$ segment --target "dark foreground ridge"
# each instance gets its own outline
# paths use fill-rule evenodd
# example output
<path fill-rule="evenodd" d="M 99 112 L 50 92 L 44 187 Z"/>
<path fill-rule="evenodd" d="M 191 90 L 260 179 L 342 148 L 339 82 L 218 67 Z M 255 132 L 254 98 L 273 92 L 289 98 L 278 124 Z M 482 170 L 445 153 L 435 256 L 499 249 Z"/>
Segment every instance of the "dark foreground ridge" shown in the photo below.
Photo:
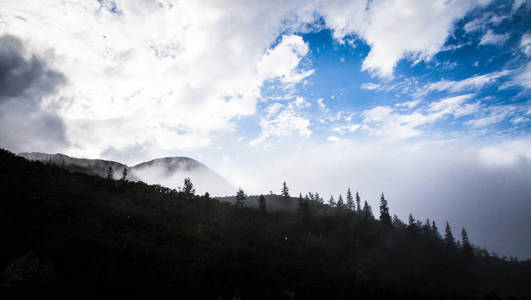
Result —
<path fill-rule="evenodd" d="M 531 299 L 531 262 L 506 261 L 485 252 L 447 244 L 433 228 L 414 223 L 407 225 L 397 220 L 390 224 L 376 220 L 369 214 L 316 204 L 294 198 L 283 198 L 299 208 L 295 210 L 270 210 L 268 206 L 248 207 L 193 194 L 193 189 L 173 190 L 159 186 L 121 180 L 112 180 L 80 173 L 71 173 L 57 166 L 29 161 L 0 149 L 0 227 L 1 231 L 0 264 L 0 299 L 48 298 L 61 299 L 87 299 L 115 297 L 122 299 L 377 299 L 504 299 Z"/>

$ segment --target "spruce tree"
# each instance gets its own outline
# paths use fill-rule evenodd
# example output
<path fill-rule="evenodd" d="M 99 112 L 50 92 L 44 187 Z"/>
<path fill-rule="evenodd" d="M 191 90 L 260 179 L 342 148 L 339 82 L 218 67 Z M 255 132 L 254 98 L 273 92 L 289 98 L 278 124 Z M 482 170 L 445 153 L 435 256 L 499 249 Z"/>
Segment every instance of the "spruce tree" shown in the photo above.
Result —
<path fill-rule="evenodd" d="M 434 220 L 432 220 L 432 226 L 431 224 L 432 233 L 437 234 L 439 234 L 438 229 Z"/>
<path fill-rule="evenodd" d="M 371 206 L 366 202 L 368 201 L 364 201 L 364 205 L 362 211 L 363 216 L 368 219 L 374 219 Z"/>
<path fill-rule="evenodd" d="M 107 175 L 107 179 L 109 180 L 113 180 L 113 170 L 111 166 L 108 167 Z"/>
<path fill-rule="evenodd" d="M 444 240 L 447 246 L 455 246 L 455 239 L 452 233 L 450 226 L 448 222 L 446 222 L 446 224 Z"/>
<path fill-rule="evenodd" d="M 385 198 L 383 192 L 380 199 L 380 220 L 383 224 L 388 226 L 392 226 L 392 221 L 389 211 L 387 200 Z"/>
<path fill-rule="evenodd" d="M 121 179 L 122 181 L 126 181 L 127 175 L 127 168 L 124 168 L 122 173 L 122 177 Z"/>
<path fill-rule="evenodd" d="M 236 199 L 235 204 L 238 208 L 242 208 L 244 205 L 245 200 L 246 198 L 244 192 L 240 187 L 236 195 Z"/>
<path fill-rule="evenodd" d="M 182 191 L 186 196 L 192 196 L 195 194 L 195 190 L 191 181 L 190 177 L 188 177 L 184 179 L 184 185 Z"/>
<path fill-rule="evenodd" d="M 468 235 L 465 229 L 466 228 L 462 228 L 462 233 L 461 231 L 462 239 L 462 246 L 465 253 L 470 255 L 471 253 L 472 255 L 472 246 L 468 238 Z"/>
<path fill-rule="evenodd" d="M 360 197 L 358 192 L 356 192 L 356 210 L 359 214 L 361 211 L 361 205 L 360 201 L 361 203 Z"/>
<path fill-rule="evenodd" d="M 347 191 L 347 197 L 346 195 L 347 202 L 346 202 L 348 210 L 352 211 L 356 208 L 355 207 L 353 196 L 349 187 Z"/>
<path fill-rule="evenodd" d="M 289 191 L 289 190 L 285 181 L 284 180 L 283 185 L 281 190 L 281 194 L 284 199 L 284 200 L 288 200 L 290 196 Z"/>
<path fill-rule="evenodd" d="M 344 202 L 341 194 L 340 194 L 338 199 L 337 206 L 339 208 L 344 208 Z"/>
<path fill-rule="evenodd" d="M 329 204 L 331 207 L 335 207 L 336 205 L 336 203 L 333 197 L 333 195 L 331 195 L 329 200 Z"/>
<path fill-rule="evenodd" d="M 258 199 L 258 204 L 260 211 L 265 212 L 266 210 L 266 200 L 264 196 L 264 195 L 261 194 Z M 300 197 L 301 200 L 302 196 L 302 194 Z"/>

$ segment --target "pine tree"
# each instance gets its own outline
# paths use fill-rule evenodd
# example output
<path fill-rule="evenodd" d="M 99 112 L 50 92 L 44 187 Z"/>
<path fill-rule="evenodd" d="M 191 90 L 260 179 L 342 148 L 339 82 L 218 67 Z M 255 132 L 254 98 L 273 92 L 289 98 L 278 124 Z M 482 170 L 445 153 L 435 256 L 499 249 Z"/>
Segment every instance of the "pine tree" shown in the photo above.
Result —
<path fill-rule="evenodd" d="M 383 224 L 388 226 L 392 226 L 392 220 L 390 215 L 387 201 L 384 197 L 384 196 L 383 192 L 380 199 L 380 220 Z"/>
<path fill-rule="evenodd" d="M 353 196 L 351 192 L 350 188 L 348 188 L 347 193 L 346 199 L 347 199 L 346 205 L 347 205 L 348 210 L 352 211 L 356 208 L 355 207 Z"/>
<path fill-rule="evenodd" d="M 449 246 L 455 246 L 455 239 L 452 233 L 450 226 L 448 222 L 446 222 L 446 224 L 444 240 L 448 247 Z"/>
<path fill-rule="evenodd" d="M 344 202 L 341 194 L 340 194 L 338 199 L 337 206 L 339 208 L 344 208 Z"/>
<path fill-rule="evenodd" d="M 264 195 L 261 194 L 258 199 L 258 204 L 260 211 L 265 212 L 266 210 L 266 200 L 264 196 Z M 302 198 L 302 195 L 299 197 Z"/>
<path fill-rule="evenodd" d="M 113 180 L 113 170 L 111 166 L 108 167 L 107 175 L 107 179 L 109 180 Z"/>
<path fill-rule="evenodd" d="M 434 220 L 432 220 L 432 226 L 431 224 L 432 233 L 433 233 L 437 235 L 439 234 L 438 229 Z"/>
<path fill-rule="evenodd" d="M 317 191 L 315 194 L 315 201 L 319 203 L 322 203 L 322 199 Z"/>
<path fill-rule="evenodd" d="M 336 203 L 333 197 L 333 195 L 331 195 L 329 200 L 329 204 L 331 207 L 335 207 L 336 205 Z"/>
<path fill-rule="evenodd" d="M 289 191 L 289 190 L 285 181 L 283 182 L 283 186 L 281 190 L 281 194 L 284 199 L 284 200 L 288 200 L 290 196 Z"/>
<path fill-rule="evenodd" d="M 242 208 L 244 205 L 245 200 L 246 198 L 244 192 L 240 187 L 236 195 L 236 199 L 235 204 L 238 208 Z"/>
<path fill-rule="evenodd" d="M 195 190 L 191 181 L 190 177 L 188 177 L 184 179 L 184 185 L 182 191 L 185 195 L 189 196 L 193 196 L 195 194 Z"/>
<path fill-rule="evenodd" d="M 469 243 L 468 235 L 465 229 L 466 228 L 462 228 L 462 233 L 461 231 L 462 239 L 462 245 L 463 249 L 466 254 L 472 254 L 472 246 L 470 242 Z"/>
<path fill-rule="evenodd" d="M 364 205 L 362 211 L 363 216 L 368 219 L 374 219 L 371 206 L 366 202 L 368 201 L 364 201 Z"/>
<path fill-rule="evenodd" d="M 359 214 L 361 211 L 361 205 L 360 201 L 361 203 L 360 197 L 358 192 L 356 192 L 356 210 Z"/>
<path fill-rule="evenodd" d="M 121 179 L 122 181 L 126 181 L 127 175 L 127 168 L 124 168 L 122 173 L 122 177 Z"/>

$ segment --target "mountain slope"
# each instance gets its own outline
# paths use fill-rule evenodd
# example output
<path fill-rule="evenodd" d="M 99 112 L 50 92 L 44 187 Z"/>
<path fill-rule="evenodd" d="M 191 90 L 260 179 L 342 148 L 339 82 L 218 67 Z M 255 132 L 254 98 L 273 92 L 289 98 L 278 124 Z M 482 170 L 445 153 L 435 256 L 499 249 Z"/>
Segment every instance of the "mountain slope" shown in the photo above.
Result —
<path fill-rule="evenodd" d="M 500 299 L 493 295 L 482 297 L 492 292 L 505 296 L 531 296 L 531 262 L 511 262 L 483 254 L 467 253 L 457 246 L 446 246 L 438 235 L 417 225 L 406 226 L 399 223 L 389 227 L 371 217 L 327 206 L 308 206 L 296 211 L 262 211 L 251 208 L 238 208 L 228 203 L 138 182 L 113 181 L 80 173 L 71 173 L 59 167 L 28 161 L 0 149 L 0 242 L 0 299 L 87 299 L 115 297 L 119 299 L 397 299 Z"/>
<path fill-rule="evenodd" d="M 103 177 L 107 176 L 108 168 L 112 167 L 115 179 L 119 179 L 124 169 L 127 168 L 128 174 L 128 180 L 135 181 L 143 181 L 150 184 L 158 184 L 172 188 L 177 188 L 182 185 L 184 178 L 190 177 L 196 188 L 197 192 L 202 193 L 207 191 L 215 195 L 229 195 L 234 193 L 235 189 L 223 178 L 203 164 L 193 159 L 186 157 L 169 157 L 157 159 L 141 163 L 131 167 L 118 162 L 96 159 L 88 159 L 76 158 L 61 154 L 51 154 L 32 152 L 30 153 L 19 153 L 18 155 L 32 161 L 40 161 L 46 163 L 50 163 L 67 169 L 72 172 L 78 172 Z"/>

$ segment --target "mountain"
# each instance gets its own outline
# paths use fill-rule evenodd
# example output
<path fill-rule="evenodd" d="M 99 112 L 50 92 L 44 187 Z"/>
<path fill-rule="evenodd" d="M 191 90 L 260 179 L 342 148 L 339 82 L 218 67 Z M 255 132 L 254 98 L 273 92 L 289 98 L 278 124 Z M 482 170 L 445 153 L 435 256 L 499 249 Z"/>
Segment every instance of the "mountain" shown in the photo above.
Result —
<path fill-rule="evenodd" d="M 416 222 L 406 224 L 397 218 L 390 225 L 378 220 L 371 215 L 303 200 L 300 204 L 297 198 L 283 199 L 277 195 L 268 195 L 265 210 L 249 207 L 241 207 L 206 196 L 174 191 L 161 186 L 129 181 L 114 181 L 77 172 L 73 173 L 54 165 L 32 162 L 0 149 L 0 284 L 0 299 L 199 299 L 313 299 L 472 300 L 531 299 L 531 261 L 506 260 L 477 247 L 467 248 L 458 244 L 445 242 L 436 228 Z M 273 209 L 274 200 L 294 202 L 285 209 Z M 250 196 L 246 201 L 251 206 L 255 200 Z M 295 211 L 290 209 L 295 202 L 300 207 Z"/>
<path fill-rule="evenodd" d="M 46 163 L 50 163 L 64 168 L 72 172 L 78 172 L 103 177 L 107 176 L 108 168 L 112 167 L 115 179 L 119 179 L 124 169 L 127 168 L 127 179 L 133 181 L 143 181 L 150 184 L 158 184 L 172 188 L 177 188 L 182 186 L 184 178 L 190 177 L 198 193 L 208 192 L 214 195 L 230 195 L 235 193 L 235 189 L 223 178 L 215 172 L 203 164 L 191 158 L 185 157 L 167 157 L 144 162 L 131 167 L 119 162 L 97 159 L 88 159 L 71 157 L 63 154 L 49 154 L 36 152 L 26 153 L 18 153 L 18 155 L 32 161 L 40 161 Z"/>

